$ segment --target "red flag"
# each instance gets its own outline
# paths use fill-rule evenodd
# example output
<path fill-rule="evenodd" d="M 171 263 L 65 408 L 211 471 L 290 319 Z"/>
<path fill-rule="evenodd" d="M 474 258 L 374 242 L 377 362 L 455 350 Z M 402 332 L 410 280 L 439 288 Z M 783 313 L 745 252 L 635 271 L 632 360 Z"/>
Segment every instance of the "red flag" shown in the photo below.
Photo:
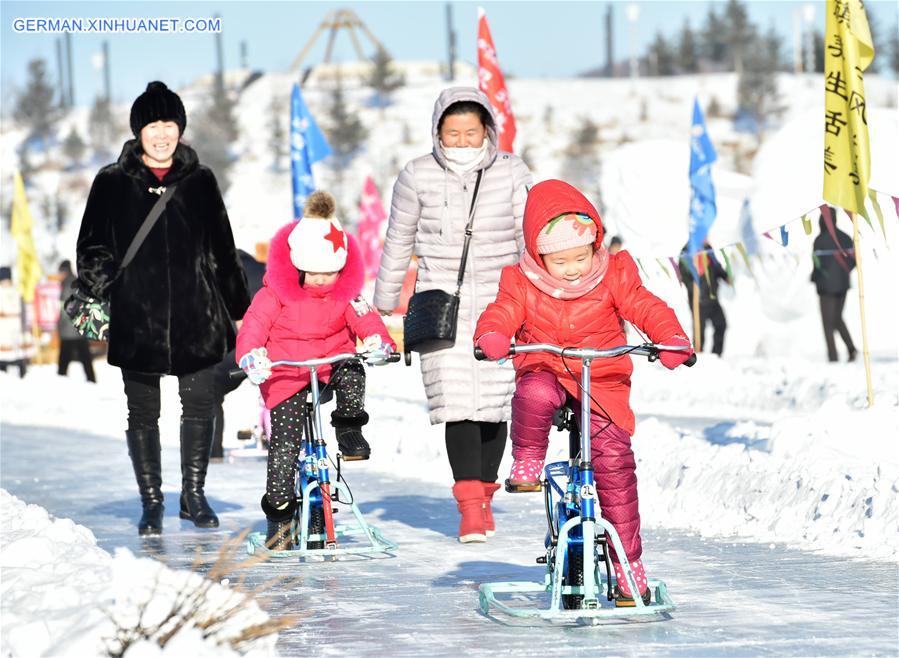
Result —
<path fill-rule="evenodd" d="M 516 133 L 515 121 L 504 79 L 498 60 L 484 10 L 479 7 L 478 36 L 477 40 L 478 56 L 478 70 L 479 88 L 487 95 L 496 116 L 500 150 L 513 152 L 513 143 Z"/>
<path fill-rule="evenodd" d="M 379 269 L 381 252 L 383 245 L 382 229 L 387 218 L 380 195 L 370 175 L 365 180 L 359 206 L 360 217 L 357 226 L 357 235 L 366 269 L 367 278 L 375 278 Z"/>

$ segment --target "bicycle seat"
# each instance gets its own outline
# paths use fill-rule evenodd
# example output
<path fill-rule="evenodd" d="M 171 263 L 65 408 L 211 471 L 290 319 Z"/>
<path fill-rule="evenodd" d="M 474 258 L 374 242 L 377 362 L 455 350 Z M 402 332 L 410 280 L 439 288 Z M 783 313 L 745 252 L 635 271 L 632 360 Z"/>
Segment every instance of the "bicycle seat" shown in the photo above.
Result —
<path fill-rule="evenodd" d="M 553 413 L 552 424 L 558 431 L 568 431 L 576 428 L 576 422 L 574 412 L 572 408 L 572 404 L 573 400 L 569 399 L 563 405 Z"/>

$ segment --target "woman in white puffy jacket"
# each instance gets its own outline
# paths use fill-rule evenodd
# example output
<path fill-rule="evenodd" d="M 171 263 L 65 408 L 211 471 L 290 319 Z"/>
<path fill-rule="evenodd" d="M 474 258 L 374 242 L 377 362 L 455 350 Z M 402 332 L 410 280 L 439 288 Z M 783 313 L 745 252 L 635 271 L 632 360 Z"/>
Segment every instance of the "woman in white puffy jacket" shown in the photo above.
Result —
<path fill-rule="evenodd" d="M 518 262 L 523 245 L 522 220 L 531 174 L 521 158 L 498 150 L 496 120 L 487 97 L 476 88 L 456 87 L 444 90 L 436 101 L 432 122 L 433 151 L 407 163 L 395 185 L 384 248 L 374 294 L 374 304 L 386 315 L 398 305 L 402 284 L 413 253 L 419 258 L 416 291 L 439 289 L 451 293 L 455 291 L 471 201 L 479 171 L 483 171 L 475 207 L 472 237 L 461 295 L 456 342 L 452 348 L 421 355 L 421 370 L 428 400 L 431 424 L 446 423 L 446 447 L 455 482 L 453 490 L 462 517 L 459 534 L 461 542 L 483 541 L 496 530 L 490 506 L 495 491 L 498 468 L 504 452 L 515 375 L 510 363 L 478 362 L 472 356 L 472 339 L 478 316 L 495 297 L 502 268 Z"/>

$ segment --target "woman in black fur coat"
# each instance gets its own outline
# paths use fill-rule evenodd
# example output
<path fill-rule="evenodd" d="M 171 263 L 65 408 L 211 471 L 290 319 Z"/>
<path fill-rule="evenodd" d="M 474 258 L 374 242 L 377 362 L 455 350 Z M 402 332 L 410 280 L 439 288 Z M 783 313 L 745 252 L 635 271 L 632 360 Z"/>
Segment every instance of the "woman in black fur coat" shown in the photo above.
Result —
<path fill-rule="evenodd" d="M 108 362 L 121 368 L 129 411 L 127 441 L 142 500 L 143 514 L 139 523 L 139 534 L 159 534 L 162 528 L 163 508 L 158 420 L 160 412 L 159 376 L 178 375 L 182 407 L 181 434 L 182 489 L 179 515 L 200 527 L 218 527 L 218 519 L 205 498 L 204 485 L 213 433 L 214 402 L 213 367 L 235 344 L 234 322 L 242 317 L 250 301 L 245 278 L 236 250 L 226 210 L 213 172 L 199 163 L 196 151 L 180 141 L 187 119 L 180 97 L 160 82 L 152 82 L 133 104 L 129 121 L 136 139 L 127 141 L 117 162 L 101 169 L 92 184 L 76 246 L 80 286 L 94 297 L 110 300 Z M 176 189 L 130 264 L 119 273 L 119 265 L 130 243 L 161 194 L 171 185 Z"/>

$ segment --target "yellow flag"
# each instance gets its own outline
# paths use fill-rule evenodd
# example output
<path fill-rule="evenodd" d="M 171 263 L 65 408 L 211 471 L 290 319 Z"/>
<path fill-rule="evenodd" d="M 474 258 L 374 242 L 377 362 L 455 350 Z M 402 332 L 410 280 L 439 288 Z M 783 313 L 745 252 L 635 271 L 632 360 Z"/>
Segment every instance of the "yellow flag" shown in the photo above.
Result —
<path fill-rule="evenodd" d="M 16 277 L 19 293 L 26 302 L 31 303 L 34 298 L 35 288 L 41 277 L 42 273 L 32 234 L 33 221 L 29 208 L 23 180 L 20 173 L 16 171 L 14 175 L 14 192 L 12 208 L 11 233 L 17 245 L 16 270 Z"/>
<path fill-rule="evenodd" d="M 862 0 L 827 0 L 827 9 L 825 43 L 825 118 L 824 183 L 823 198 L 831 204 L 849 211 L 866 215 L 864 205 L 870 173 L 870 156 L 863 74 L 870 64 L 874 55 L 873 44 Z"/>

